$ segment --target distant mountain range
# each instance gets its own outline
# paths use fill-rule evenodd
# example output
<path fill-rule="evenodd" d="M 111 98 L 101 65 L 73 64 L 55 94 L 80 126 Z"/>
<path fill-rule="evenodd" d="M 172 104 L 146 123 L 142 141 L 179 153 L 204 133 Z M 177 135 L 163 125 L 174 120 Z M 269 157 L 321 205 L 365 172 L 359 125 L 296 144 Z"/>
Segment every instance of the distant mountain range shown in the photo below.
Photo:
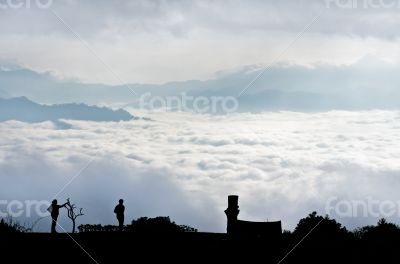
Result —
<path fill-rule="evenodd" d="M 91 105 L 101 105 L 137 108 L 141 106 L 141 96 L 150 94 L 152 98 L 181 97 L 183 93 L 188 96 L 200 98 L 227 97 L 236 97 L 238 101 L 238 112 L 256 111 L 279 111 L 283 110 L 296 111 L 358 110 L 379 109 L 400 109 L 400 91 L 398 87 L 400 83 L 399 66 L 388 64 L 373 57 L 363 59 L 351 65 L 335 65 L 317 64 L 312 67 L 283 63 L 278 63 L 267 68 L 255 65 L 242 67 L 235 70 L 216 73 L 214 78 L 207 80 L 192 80 L 166 83 L 162 84 L 142 84 L 112 85 L 81 82 L 77 80 L 65 79 L 58 79 L 50 73 L 41 73 L 31 70 L 17 67 L 3 70 L 0 62 L 0 98 L 7 98 L 25 96 L 36 102 L 44 104 L 74 103 L 78 102 Z"/>
<path fill-rule="evenodd" d="M 123 109 L 115 110 L 104 107 L 90 106 L 83 104 L 69 104 L 47 105 L 38 104 L 25 97 L 18 97 L 16 98 L 4 99 L 0 98 L 0 122 L 11 120 L 33 123 L 48 121 L 52 121 L 58 124 L 64 124 L 59 119 L 74 120 L 99 121 L 127 121 L 133 119 L 132 115 Z"/>

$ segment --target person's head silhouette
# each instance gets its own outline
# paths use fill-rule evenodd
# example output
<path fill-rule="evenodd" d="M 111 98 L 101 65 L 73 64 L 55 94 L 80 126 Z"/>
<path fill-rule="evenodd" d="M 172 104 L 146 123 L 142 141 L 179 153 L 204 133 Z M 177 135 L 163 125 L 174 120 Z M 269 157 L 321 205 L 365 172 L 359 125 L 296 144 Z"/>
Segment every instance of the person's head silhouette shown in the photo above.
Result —
<path fill-rule="evenodd" d="M 52 202 L 52 205 L 57 205 L 58 202 L 55 198 Z"/>
<path fill-rule="evenodd" d="M 120 199 L 119 202 L 120 205 L 122 205 L 124 201 L 123 199 Z"/>

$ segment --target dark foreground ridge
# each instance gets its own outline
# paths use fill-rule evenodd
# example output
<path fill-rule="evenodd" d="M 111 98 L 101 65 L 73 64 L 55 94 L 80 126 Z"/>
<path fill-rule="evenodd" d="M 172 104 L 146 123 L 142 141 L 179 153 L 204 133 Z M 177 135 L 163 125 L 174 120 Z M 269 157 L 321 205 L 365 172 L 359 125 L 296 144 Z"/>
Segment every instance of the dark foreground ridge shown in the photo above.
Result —
<path fill-rule="evenodd" d="M 80 232 L 73 234 L 57 234 L 12 232 L 13 227 L 8 226 L 4 223 L 0 224 L 0 245 L 2 256 L 16 263 L 28 262 L 33 263 L 128 263 L 141 262 L 150 263 L 154 262 L 171 263 L 212 263 L 216 262 L 225 263 L 339 263 L 399 263 L 400 257 L 400 227 L 381 219 L 376 226 L 368 226 L 357 229 L 351 232 L 332 219 L 327 216 L 323 217 L 314 212 L 305 218 L 301 219 L 293 232 L 286 231 L 282 232 L 281 222 L 250 222 L 237 219 L 239 213 L 238 196 L 230 196 L 228 200 L 228 207 L 225 212 L 227 216 L 227 233 L 201 233 L 194 229 L 187 226 L 178 226 L 167 217 L 149 218 L 142 218 L 133 221 L 122 230 L 117 226 L 82 225 L 78 228 Z"/>

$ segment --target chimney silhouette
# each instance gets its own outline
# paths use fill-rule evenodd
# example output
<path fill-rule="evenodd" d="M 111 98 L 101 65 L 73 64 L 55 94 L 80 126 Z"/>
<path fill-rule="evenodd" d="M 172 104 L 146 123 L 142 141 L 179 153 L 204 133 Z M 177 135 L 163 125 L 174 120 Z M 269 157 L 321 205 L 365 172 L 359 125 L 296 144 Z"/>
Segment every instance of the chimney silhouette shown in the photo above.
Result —
<path fill-rule="evenodd" d="M 240 198 L 236 195 L 231 195 L 229 196 L 228 197 L 228 208 L 224 211 L 227 217 L 227 234 L 230 235 L 235 234 L 237 230 L 237 226 L 238 216 L 239 212 L 240 212 L 238 204 L 238 198 Z"/>

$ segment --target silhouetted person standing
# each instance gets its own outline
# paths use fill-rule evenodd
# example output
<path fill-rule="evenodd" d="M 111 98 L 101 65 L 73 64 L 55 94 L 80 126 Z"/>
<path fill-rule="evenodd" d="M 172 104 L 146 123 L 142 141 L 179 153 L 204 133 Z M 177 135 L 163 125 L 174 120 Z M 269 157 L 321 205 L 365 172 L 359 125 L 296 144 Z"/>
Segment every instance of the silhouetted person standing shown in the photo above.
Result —
<path fill-rule="evenodd" d="M 116 215 L 117 219 L 119 223 L 119 230 L 122 231 L 124 224 L 124 216 L 125 206 L 123 204 L 123 199 L 120 199 L 119 202 L 119 204 L 115 207 L 114 212 Z"/>
<path fill-rule="evenodd" d="M 59 214 L 59 209 L 66 206 L 67 203 L 63 204 L 64 205 L 59 205 L 57 204 L 57 200 L 53 200 L 51 206 L 47 209 L 50 211 L 52 219 L 51 232 L 52 233 L 57 233 L 56 231 L 56 227 L 57 221 Z"/>

